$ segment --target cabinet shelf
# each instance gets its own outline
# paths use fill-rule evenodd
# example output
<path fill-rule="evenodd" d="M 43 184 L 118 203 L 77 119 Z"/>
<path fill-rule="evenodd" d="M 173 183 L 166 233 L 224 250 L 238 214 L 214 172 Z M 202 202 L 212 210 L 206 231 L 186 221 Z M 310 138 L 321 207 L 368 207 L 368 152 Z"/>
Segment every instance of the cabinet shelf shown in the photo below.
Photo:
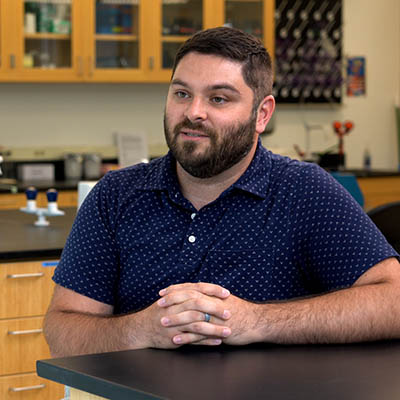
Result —
<path fill-rule="evenodd" d="M 162 36 L 162 41 L 165 42 L 173 42 L 171 43 L 178 42 L 183 42 L 190 38 L 190 36 L 170 35 L 168 36 Z"/>
<path fill-rule="evenodd" d="M 46 33 L 35 33 L 33 34 L 24 34 L 24 38 L 26 39 L 43 40 L 71 40 L 71 35 L 69 34 Z"/>
<path fill-rule="evenodd" d="M 98 41 L 138 41 L 138 36 L 136 35 L 115 34 L 114 34 L 96 34 L 94 38 Z"/>

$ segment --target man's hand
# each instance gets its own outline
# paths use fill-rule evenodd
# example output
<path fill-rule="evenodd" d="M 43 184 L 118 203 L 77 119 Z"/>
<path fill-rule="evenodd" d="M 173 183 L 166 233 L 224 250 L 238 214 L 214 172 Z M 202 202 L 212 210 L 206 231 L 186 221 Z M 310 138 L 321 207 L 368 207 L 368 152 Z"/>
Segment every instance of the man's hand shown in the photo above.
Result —
<path fill-rule="evenodd" d="M 259 328 L 259 324 L 262 314 L 262 305 L 250 302 L 233 295 L 231 295 L 224 300 L 224 304 L 227 309 L 231 311 L 231 318 L 227 321 L 227 325 L 231 330 L 231 335 L 223 340 L 223 343 L 234 345 L 243 345 L 257 342 L 261 339 L 257 333 L 257 328 Z"/>
<path fill-rule="evenodd" d="M 254 341 L 254 332 L 258 319 L 257 312 L 258 308 L 257 304 L 251 303 L 229 294 L 227 290 L 219 286 L 207 283 L 186 283 L 168 287 L 160 292 L 162 298 L 156 303 L 167 311 L 167 315 L 161 318 L 161 324 L 165 327 L 178 329 L 178 333 L 172 338 L 174 344 L 221 344 L 221 338 L 224 343 L 237 345 L 250 343 Z M 204 313 L 210 314 L 211 318 L 209 322 L 205 322 Z"/>
<path fill-rule="evenodd" d="M 231 313 L 227 310 L 224 304 L 224 300 L 230 296 L 229 291 L 218 285 L 206 283 L 185 283 L 183 284 L 174 285 L 160 291 L 161 298 L 156 303 L 160 311 L 160 326 L 165 331 L 157 334 L 158 337 L 165 337 L 166 333 L 174 345 L 192 344 L 215 345 L 221 344 L 223 339 L 227 337 L 231 334 L 231 329 L 227 326 L 226 321 L 231 317 Z M 212 322 L 206 322 L 206 314 L 212 315 Z"/>

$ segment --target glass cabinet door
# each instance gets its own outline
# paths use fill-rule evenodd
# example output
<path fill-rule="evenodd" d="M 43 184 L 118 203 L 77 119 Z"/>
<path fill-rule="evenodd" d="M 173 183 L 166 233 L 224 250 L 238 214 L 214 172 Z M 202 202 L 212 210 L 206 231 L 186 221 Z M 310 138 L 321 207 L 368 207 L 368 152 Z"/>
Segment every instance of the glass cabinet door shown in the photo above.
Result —
<path fill-rule="evenodd" d="M 4 35 L 3 16 L 3 12 L 4 12 L 2 8 L 3 7 L 2 0 L 0 0 L 0 72 L 1 72 L 4 66 L 3 59 L 4 61 L 4 54 L 3 43 Z"/>
<path fill-rule="evenodd" d="M 224 0 L 224 25 L 234 27 L 248 33 L 261 39 L 273 59 L 274 57 L 275 44 L 274 31 L 275 0 Z"/>
<path fill-rule="evenodd" d="M 23 8 L 23 19 L 24 23 L 23 30 L 23 56 L 22 65 L 24 69 L 59 69 L 72 68 L 72 22 L 71 18 L 72 12 L 72 0 L 25 0 Z"/>
<path fill-rule="evenodd" d="M 264 4 L 263 0 L 225 0 L 225 25 L 236 28 L 260 38 L 262 40 L 264 36 L 263 23 L 264 12 L 263 8 Z"/>
<path fill-rule="evenodd" d="M 95 68 L 100 69 L 135 69 L 139 68 L 139 14 L 140 0 L 96 0 L 95 5 Z"/>
<path fill-rule="evenodd" d="M 203 0 L 162 0 L 162 43 L 161 47 L 162 57 L 162 68 L 172 68 L 175 55 L 177 51 L 183 42 L 192 35 L 203 28 Z"/>

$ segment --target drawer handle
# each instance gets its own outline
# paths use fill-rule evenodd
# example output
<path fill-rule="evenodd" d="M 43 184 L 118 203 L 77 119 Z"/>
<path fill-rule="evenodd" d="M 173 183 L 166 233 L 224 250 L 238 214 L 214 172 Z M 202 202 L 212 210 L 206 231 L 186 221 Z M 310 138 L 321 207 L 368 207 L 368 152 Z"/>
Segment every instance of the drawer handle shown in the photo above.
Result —
<path fill-rule="evenodd" d="M 31 329 L 31 330 L 13 331 L 8 331 L 8 334 L 11 335 L 16 335 L 33 334 L 42 333 L 43 331 L 43 329 Z"/>
<path fill-rule="evenodd" d="M 41 389 L 45 388 L 47 386 L 44 384 L 41 384 L 37 385 L 21 387 L 10 387 L 9 390 L 13 392 L 18 392 L 34 390 Z"/>
<path fill-rule="evenodd" d="M 12 279 L 30 278 L 35 277 L 40 277 L 44 276 L 44 273 L 42 272 L 37 272 L 39 273 L 35 273 L 17 274 L 13 274 L 7 275 L 7 278 Z"/>

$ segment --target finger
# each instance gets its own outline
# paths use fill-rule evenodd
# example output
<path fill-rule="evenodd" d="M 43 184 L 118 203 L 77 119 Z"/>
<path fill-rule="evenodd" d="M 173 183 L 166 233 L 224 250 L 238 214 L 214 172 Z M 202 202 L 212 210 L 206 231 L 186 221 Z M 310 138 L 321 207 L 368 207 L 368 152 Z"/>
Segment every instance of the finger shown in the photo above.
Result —
<path fill-rule="evenodd" d="M 193 290 L 186 289 L 186 290 L 171 291 L 171 292 L 163 297 L 157 301 L 157 304 L 162 307 L 167 307 L 173 305 L 182 303 L 190 299 L 195 298 L 199 298 L 203 296 L 204 295 L 200 292 Z"/>
<path fill-rule="evenodd" d="M 200 345 L 215 346 L 223 344 L 221 339 L 211 338 L 206 338 L 208 339 L 199 340 L 201 341 L 190 343 L 193 345 Z"/>
<path fill-rule="evenodd" d="M 225 308 L 225 304 L 220 300 L 214 298 L 204 297 L 194 299 L 190 299 L 180 305 L 181 310 L 194 310 L 209 314 L 212 316 L 225 320 L 229 319 L 231 316 L 231 312 Z"/>
<path fill-rule="evenodd" d="M 231 317 L 231 312 L 225 308 L 224 304 L 221 300 L 203 295 L 196 295 L 194 299 L 187 291 L 180 293 L 172 293 L 157 301 L 157 304 L 162 307 L 175 307 L 172 314 L 177 314 L 180 312 L 192 310 L 210 314 L 221 319 L 226 320 Z M 179 304 L 179 307 L 176 305 Z"/>
<path fill-rule="evenodd" d="M 196 322 L 180 327 L 181 332 L 173 337 L 183 337 L 181 336 L 189 335 L 190 342 L 193 342 L 192 337 L 200 335 L 204 337 L 220 338 L 222 339 L 226 338 L 232 334 L 231 329 L 225 326 L 217 325 L 206 322 Z"/>
<path fill-rule="evenodd" d="M 175 335 L 172 339 L 173 343 L 178 345 L 187 344 L 198 342 L 207 338 L 218 339 L 222 339 L 226 338 L 231 334 L 231 330 L 227 327 L 223 327 L 204 322 L 199 322 L 188 325 L 184 328 L 185 332 Z"/>
<path fill-rule="evenodd" d="M 160 296 L 164 296 L 169 293 L 173 291 L 190 289 L 191 290 L 195 290 L 207 295 L 212 296 L 218 297 L 223 299 L 228 297 L 230 294 L 229 290 L 222 287 L 222 286 L 214 284 L 203 282 L 199 282 L 197 283 L 187 283 L 172 285 L 164 289 L 159 292 Z"/>
<path fill-rule="evenodd" d="M 191 310 L 189 311 L 185 311 L 183 312 L 162 317 L 160 321 L 162 326 L 167 327 L 174 327 L 178 326 L 187 325 L 194 322 L 206 322 L 206 313 Z M 210 318 L 209 323 L 217 324 L 222 325 L 224 321 L 214 316 L 209 316 Z"/>
<path fill-rule="evenodd" d="M 196 321 L 204 321 L 205 319 L 205 314 L 201 312 L 195 311 L 186 311 L 178 314 L 175 314 L 162 317 L 160 321 L 163 326 L 168 327 L 172 327 L 184 325 L 187 325 Z"/>
<path fill-rule="evenodd" d="M 207 339 L 206 337 L 198 334 L 188 333 L 180 333 L 180 334 L 173 336 L 171 340 L 174 345 L 180 346 L 186 344 L 192 344 Z"/>

